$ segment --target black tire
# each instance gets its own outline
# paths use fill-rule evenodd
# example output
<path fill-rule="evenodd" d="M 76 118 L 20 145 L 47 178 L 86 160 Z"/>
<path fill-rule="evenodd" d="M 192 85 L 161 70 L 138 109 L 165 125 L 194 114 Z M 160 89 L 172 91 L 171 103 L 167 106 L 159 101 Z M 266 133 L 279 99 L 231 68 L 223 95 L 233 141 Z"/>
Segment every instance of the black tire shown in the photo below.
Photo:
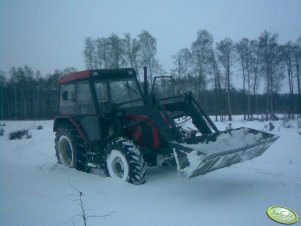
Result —
<path fill-rule="evenodd" d="M 107 145 L 106 150 L 106 161 L 104 169 L 107 176 L 126 182 L 137 185 L 145 183 L 145 177 L 146 173 L 145 164 L 142 153 L 140 151 L 132 142 L 127 139 L 122 137 L 119 137 L 114 139 Z"/>
<path fill-rule="evenodd" d="M 74 168 L 81 171 L 87 172 L 91 169 L 88 167 L 85 146 L 83 141 L 79 136 L 75 128 L 72 126 L 68 124 L 63 124 L 61 125 L 60 125 L 56 132 L 55 137 L 55 142 L 56 156 L 59 164 L 63 164 L 65 166 L 70 168 Z"/>

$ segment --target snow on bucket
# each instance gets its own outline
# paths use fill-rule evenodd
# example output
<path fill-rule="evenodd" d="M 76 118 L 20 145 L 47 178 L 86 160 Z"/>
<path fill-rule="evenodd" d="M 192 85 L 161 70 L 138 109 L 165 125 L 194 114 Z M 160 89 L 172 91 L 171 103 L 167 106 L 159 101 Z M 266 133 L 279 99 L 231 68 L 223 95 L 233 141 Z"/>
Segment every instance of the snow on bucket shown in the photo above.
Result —
<path fill-rule="evenodd" d="M 272 134 L 248 128 L 242 127 L 242 128 L 216 133 L 187 140 L 181 143 L 171 142 L 170 144 L 173 149 L 177 165 L 178 173 L 183 176 L 189 178 L 205 174 L 212 171 L 238 163 L 260 156 L 267 148 L 280 137 Z"/>

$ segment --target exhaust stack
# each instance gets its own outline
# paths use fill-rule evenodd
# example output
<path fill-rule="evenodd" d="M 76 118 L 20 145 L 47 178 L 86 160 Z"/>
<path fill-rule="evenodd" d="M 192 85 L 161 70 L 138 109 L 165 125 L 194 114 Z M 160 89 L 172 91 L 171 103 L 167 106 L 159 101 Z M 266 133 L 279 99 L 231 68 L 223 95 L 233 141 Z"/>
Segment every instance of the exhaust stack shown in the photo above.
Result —
<path fill-rule="evenodd" d="M 148 95 L 148 87 L 147 72 L 147 68 L 148 67 L 144 66 L 144 85 L 143 83 L 144 87 L 143 85 L 144 89 L 143 92 L 145 97 L 149 96 Z"/>

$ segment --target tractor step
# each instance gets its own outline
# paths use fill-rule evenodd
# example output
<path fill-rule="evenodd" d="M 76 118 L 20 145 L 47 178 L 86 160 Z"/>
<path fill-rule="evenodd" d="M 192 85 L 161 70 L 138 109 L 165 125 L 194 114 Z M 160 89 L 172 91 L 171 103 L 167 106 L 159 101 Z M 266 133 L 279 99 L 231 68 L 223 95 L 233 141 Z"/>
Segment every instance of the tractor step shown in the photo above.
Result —
<path fill-rule="evenodd" d="M 170 145 L 173 149 L 177 165 L 178 173 L 183 176 L 189 178 L 205 174 L 209 172 L 254 158 L 259 156 L 273 143 L 280 137 L 272 134 L 248 128 L 243 127 L 240 128 L 198 137 L 178 143 L 176 142 L 170 142 Z"/>

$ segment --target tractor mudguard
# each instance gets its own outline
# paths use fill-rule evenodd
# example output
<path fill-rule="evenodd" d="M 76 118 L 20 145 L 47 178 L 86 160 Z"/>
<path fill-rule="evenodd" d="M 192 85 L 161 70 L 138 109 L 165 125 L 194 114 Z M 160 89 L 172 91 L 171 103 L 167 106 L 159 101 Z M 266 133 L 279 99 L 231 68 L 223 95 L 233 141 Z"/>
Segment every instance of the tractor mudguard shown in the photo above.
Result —
<path fill-rule="evenodd" d="M 88 139 L 84 131 L 79 123 L 71 116 L 57 116 L 59 117 L 55 117 L 54 122 L 53 130 L 55 133 L 57 129 L 60 124 L 65 123 L 71 123 L 77 131 L 80 137 L 86 142 L 88 142 Z"/>
<path fill-rule="evenodd" d="M 236 129 L 214 133 L 185 140 L 182 142 L 171 142 L 169 143 L 174 153 L 177 165 L 178 173 L 182 176 L 189 178 L 205 174 L 212 171 L 251 159 L 261 155 L 267 148 L 280 137 L 272 134 L 248 128 L 243 127 Z"/>

